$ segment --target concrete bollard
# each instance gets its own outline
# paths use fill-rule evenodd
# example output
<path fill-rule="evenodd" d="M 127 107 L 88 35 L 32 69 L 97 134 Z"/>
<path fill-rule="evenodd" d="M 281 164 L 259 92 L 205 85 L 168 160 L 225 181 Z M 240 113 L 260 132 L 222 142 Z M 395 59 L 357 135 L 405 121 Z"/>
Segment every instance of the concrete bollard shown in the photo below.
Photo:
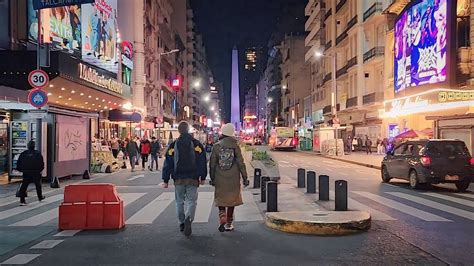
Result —
<path fill-rule="evenodd" d="M 319 200 L 324 201 L 329 201 L 329 176 L 325 175 L 320 175 L 319 178 Z"/>
<path fill-rule="evenodd" d="M 343 180 L 339 180 L 335 181 L 335 211 L 347 211 L 348 209 L 348 194 L 347 181 Z"/>
<path fill-rule="evenodd" d="M 278 183 L 274 181 L 269 181 L 271 182 L 267 182 L 267 212 L 277 212 L 278 210 L 278 191 L 277 193 L 278 187 Z"/>
<path fill-rule="evenodd" d="M 83 174 L 83 179 L 90 179 L 90 175 L 88 170 L 85 170 Z"/>
<path fill-rule="evenodd" d="M 260 187 L 261 185 L 260 186 L 261 180 L 261 171 L 262 173 L 261 169 L 257 168 L 255 168 L 254 171 L 254 181 L 253 188 L 255 189 Z"/>
<path fill-rule="evenodd" d="M 266 200 L 267 186 L 266 188 L 267 182 L 271 179 L 268 177 L 262 177 L 261 180 L 261 202 L 266 202 Z"/>
<path fill-rule="evenodd" d="M 313 171 L 308 171 L 307 174 L 307 193 L 312 194 L 316 193 L 316 173 Z"/>
<path fill-rule="evenodd" d="M 305 180 L 306 170 L 302 168 L 298 168 L 297 171 L 297 187 L 300 188 L 304 188 L 305 186 Z"/>

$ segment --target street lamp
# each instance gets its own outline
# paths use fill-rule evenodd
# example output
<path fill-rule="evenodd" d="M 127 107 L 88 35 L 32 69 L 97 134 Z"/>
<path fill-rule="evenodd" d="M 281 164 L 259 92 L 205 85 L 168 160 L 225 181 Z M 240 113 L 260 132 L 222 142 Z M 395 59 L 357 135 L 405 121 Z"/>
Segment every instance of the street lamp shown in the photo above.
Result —
<path fill-rule="evenodd" d="M 215 107 L 213 106 L 211 106 L 210 110 L 213 111 L 215 110 Z"/>
<path fill-rule="evenodd" d="M 273 101 L 273 99 L 272 98 L 268 98 L 268 103 L 272 103 Z"/>
<path fill-rule="evenodd" d="M 199 88 L 201 85 L 201 84 L 200 80 L 196 80 L 193 84 L 193 85 L 195 88 Z"/>
<path fill-rule="evenodd" d="M 210 101 L 210 97 L 211 96 L 208 95 L 204 96 L 203 100 L 206 102 L 209 102 Z"/>
<path fill-rule="evenodd" d="M 337 59 L 336 54 L 332 55 L 324 55 L 324 54 L 320 52 L 316 52 L 315 55 L 316 58 L 320 58 L 324 57 L 333 59 L 332 60 L 332 88 L 331 99 L 332 113 L 334 116 L 334 118 L 337 118 L 337 94 L 336 73 L 336 65 Z M 335 133 L 336 143 L 336 156 L 338 156 L 338 149 L 337 145 L 338 137 L 337 127 Z"/>

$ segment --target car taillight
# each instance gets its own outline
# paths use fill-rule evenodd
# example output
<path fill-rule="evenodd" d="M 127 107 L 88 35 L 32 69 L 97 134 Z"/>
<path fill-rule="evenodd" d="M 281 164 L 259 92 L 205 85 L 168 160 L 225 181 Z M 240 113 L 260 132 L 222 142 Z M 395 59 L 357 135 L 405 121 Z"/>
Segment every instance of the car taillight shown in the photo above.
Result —
<path fill-rule="evenodd" d="M 427 166 L 431 164 L 431 158 L 426 156 L 424 156 L 420 158 L 421 162 L 421 163 L 423 166 Z"/>
<path fill-rule="evenodd" d="M 473 166 L 474 166 L 474 158 L 470 158 L 470 165 Z"/>

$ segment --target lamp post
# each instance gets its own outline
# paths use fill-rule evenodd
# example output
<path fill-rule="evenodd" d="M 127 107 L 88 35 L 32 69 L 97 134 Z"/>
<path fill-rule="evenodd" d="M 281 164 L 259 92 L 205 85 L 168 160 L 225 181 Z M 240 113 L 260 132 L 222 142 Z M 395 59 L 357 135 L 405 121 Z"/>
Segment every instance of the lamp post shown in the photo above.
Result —
<path fill-rule="evenodd" d="M 336 117 L 337 119 L 337 94 L 336 73 L 336 69 L 337 59 L 336 54 L 332 55 L 324 55 L 324 54 L 320 52 L 316 52 L 315 55 L 316 58 L 321 58 L 323 57 L 332 59 L 332 86 L 331 101 L 332 113 L 335 119 Z M 337 157 L 338 155 L 338 148 L 337 144 L 338 140 L 338 131 L 336 127 L 335 132 L 336 146 L 336 151 L 335 153 Z"/>

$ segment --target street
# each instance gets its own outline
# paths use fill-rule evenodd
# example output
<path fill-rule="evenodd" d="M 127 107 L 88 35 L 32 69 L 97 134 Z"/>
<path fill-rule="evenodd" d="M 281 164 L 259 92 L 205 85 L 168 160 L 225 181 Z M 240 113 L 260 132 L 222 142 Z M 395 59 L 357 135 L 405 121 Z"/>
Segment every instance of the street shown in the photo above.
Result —
<path fill-rule="evenodd" d="M 104 231 L 58 232 L 57 227 L 58 206 L 62 200 L 63 187 L 48 193 L 45 203 L 37 203 L 32 190 L 28 207 L 20 207 L 15 203 L 0 204 L 1 263 L 29 262 L 33 265 L 161 264 L 165 265 L 176 264 L 286 265 L 293 264 L 305 265 L 324 264 L 377 264 L 387 262 L 394 264 L 469 264 L 473 258 L 467 251 L 473 249 L 473 243 L 468 236 L 472 235 L 473 205 L 474 196 L 473 192 L 457 194 L 446 188 L 436 188 L 431 192 L 410 190 L 406 183 L 381 184 L 378 170 L 348 164 L 300 152 L 274 152 L 273 156 L 279 163 L 282 180 L 295 180 L 297 167 L 315 170 L 318 174 L 328 174 L 333 182 L 337 178 L 348 179 L 350 195 L 349 208 L 369 211 L 373 216 L 372 228 L 366 233 L 340 237 L 320 237 L 289 234 L 269 229 L 263 223 L 265 205 L 259 202 L 259 190 L 247 189 L 243 190 L 244 204 L 236 209 L 236 231 L 222 233 L 218 232 L 217 208 L 213 207 L 213 187 L 206 185 L 200 188 L 196 215 L 192 236 L 188 239 L 179 232 L 175 215 L 174 188 L 162 189 L 159 185 L 161 172 L 139 171 L 132 173 L 126 170 L 88 180 L 87 183 L 114 183 L 125 203 L 126 227 L 119 231 Z M 442 239 L 449 239 L 447 245 Z"/>

